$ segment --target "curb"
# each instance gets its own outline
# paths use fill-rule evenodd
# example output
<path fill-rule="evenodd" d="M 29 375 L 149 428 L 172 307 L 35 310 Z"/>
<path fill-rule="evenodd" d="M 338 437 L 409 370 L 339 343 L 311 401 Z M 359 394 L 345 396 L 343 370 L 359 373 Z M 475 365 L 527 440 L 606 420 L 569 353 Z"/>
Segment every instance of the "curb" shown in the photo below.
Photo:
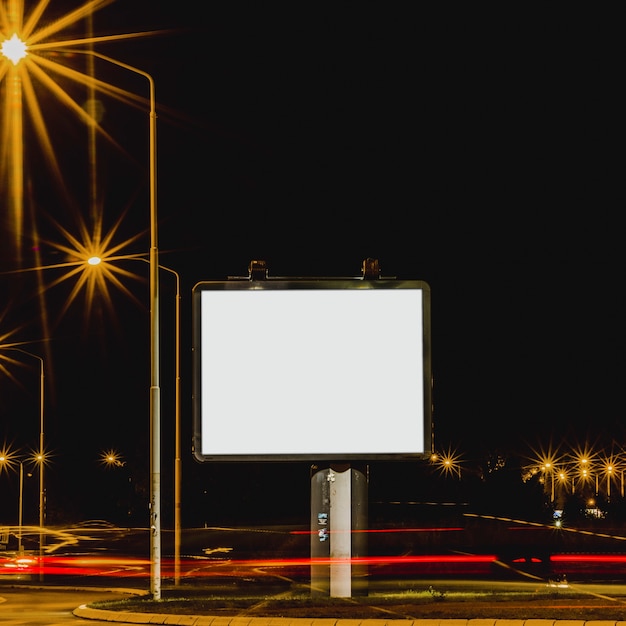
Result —
<path fill-rule="evenodd" d="M 596 620 L 560 620 L 538 619 L 521 620 L 511 619 L 390 619 L 348 619 L 322 618 L 240 617 L 216 616 L 170 615 L 151 613 L 140 613 L 109 611 L 81 605 L 73 611 L 74 615 L 81 618 L 113 622 L 184 626 L 626 626 L 626 621 Z"/>

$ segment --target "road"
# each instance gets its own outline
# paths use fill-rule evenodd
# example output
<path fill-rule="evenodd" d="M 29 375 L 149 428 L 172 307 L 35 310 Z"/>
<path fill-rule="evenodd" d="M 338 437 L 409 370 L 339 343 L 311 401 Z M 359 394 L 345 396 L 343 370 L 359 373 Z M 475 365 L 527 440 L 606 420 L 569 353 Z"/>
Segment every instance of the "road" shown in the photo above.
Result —
<path fill-rule="evenodd" d="M 110 626 L 111 622 L 96 620 L 86 621 L 73 615 L 73 610 L 80 605 L 102 600 L 122 598 L 128 595 L 127 593 L 101 590 L 53 589 L 35 589 L 31 587 L 4 587 L 0 588 L 0 624 L 8 626 L 64 626 L 82 624 L 88 624 L 96 626 Z"/>
<path fill-rule="evenodd" d="M 368 581 L 371 591 L 388 583 L 396 590 L 410 590 L 431 585 L 446 592 L 446 599 L 451 600 L 455 578 L 467 586 L 498 578 L 508 585 L 533 581 L 543 589 L 550 580 L 566 575 L 571 584 L 584 585 L 578 590 L 592 598 L 597 594 L 616 604 L 622 604 L 626 591 L 621 585 L 626 575 L 626 556 L 623 552 L 624 538 L 622 529 L 604 529 L 599 533 L 588 529 L 560 528 L 504 518 L 466 517 L 458 526 L 400 527 L 373 530 L 370 536 L 370 555 L 367 559 Z M 76 607 L 103 598 L 113 599 L 114 593 L 96 589 L 77 590 L 82 583 L 136 588 L 145 594 L 148 589 L 150 563 L 146 555 L 147 529 L 129 529 L 101 523 L 89 523 L 61 529 L 47 529 L 44 569 L 46 581 L 66 585 L 66 590 L 30 589 L 20 592 L 16 586 L 20 577 L 34 581 L 40 572 L 36 551 L 39 528 L 21 529 L 30 553 L 25 560 L 7 552 L 0 555 L 0 588 L 0 624 L 21 624 L 53 626 L 82 623 L 72 612 Z M 213 590 L 224 584 L 232 591 L 233 582 L 243 589 L 268 584 L 276 594 L 290 581 L 307 582 L 310 576 L 309 546 L 310 532 L 308 528 L 275 527 L 247 528 L 210 527 L 184 530 L 180 576 L 188 584 L 210 585 Z M 174 570 L 169 544 L 163 559 L 163 577 L 172 581 Z M 118 597 L 123 597 L 125 592 L 118 590 Z"/>

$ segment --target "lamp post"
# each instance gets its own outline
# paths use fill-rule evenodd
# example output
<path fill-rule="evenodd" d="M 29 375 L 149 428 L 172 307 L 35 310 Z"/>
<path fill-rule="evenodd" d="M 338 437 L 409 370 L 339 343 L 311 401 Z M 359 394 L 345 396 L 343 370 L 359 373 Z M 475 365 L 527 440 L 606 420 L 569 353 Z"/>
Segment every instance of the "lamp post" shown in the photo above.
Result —
<path fill-rule="evenodd" d="M 142 70 L 96 51 L 71 48 L 72 52 L 98 58 L 146 78 L 149 83 L 149 99 L 150 103 L 149 122 L 149 164 L 150 198 L 150 343 L 150 471 L 151 478 L 150 521 L 150 592 L 154 600 L 161 600 L 161 539 L 160 498 L 160 425 L 159 338 L 159 302 L 157 224 L 156 161 L 156 105 L 154 80 L 150 74 Z"/>
<path fill-rule="evenodd" d="M 180 321 L 180 304 L 181 298 L 179 273 L 171 268 L 159 264 L 159 268 L 172 274 L 175 278 L 176 289 L 175 294 L 175 425 L 174 491 L 174 577 L 176 586 L 180 581 L 181 520 L 182 482 L 181 437 L 181 423 L 180 374 L 180 354 L 181 350 L 180 343 L 181 334 Z M 109 260 L 138 260 L 149 264 L 149 260 L 139 256 L 127 255 L 113 258 Z M 99 265 L 103 260 L 99 257 L 90 257 L 86 262 L 93 266 Z"/>
<path fill-rule="evenodd" d="M 18 508 L 18 531 L 17 535 L 18 543 L 18 554 L 22 555 L 23 553 L 22 535 L 23 521 L 23 462 L 20 458 L 19 463 L 19 485 Z M 13 465 L 15 463 L 15 459 L 12 454 L 0 452 L 0 466 L 5 464 L 9 466 Z"/>
<path fill-rule="evenodd" d="M 20 461 L 19 484 L 19 492 L 18 515 L 18 552 L 20 555 L 23 553 L 22 538 L 23 514 L 23 480 L 24 476 L 23 471 L 23 463 L 24 462 Z"/>
<path fill-rule="evenodd" d="M 174 579 L 177 586 L 180 582 L 180 559 L 181 537 L 181 502 L 182 480 L 181 443 L 180 388 L 180 302 L 181 298 L 180 289 L 180 276 L 176 271 L 160 264 L 159 268 L 167 271 L 174 275 L 176 283 L 175 332 L 175 448 L 174 471 Z"/>
<path fill-rule="evenodd" d="M 555 494 L 554 483 L 554 468 L 552 463 L 549 461 L 544 464 L 542 468 L 544 471 L 544 475 L 549 473 L 550 478 L 551 482 L 550 493 L 550 502 L 553 503 Z"/>
<path fill-rule="evenodd" d="M 98 58 L 146 78 L 149 83 L 149 100 L 150 104 L 149 119 L 150 236 L 150 388 L 149 392 L 150 402 L 150 493 L 150 559 L 151 563 L 150 592 L 154 600 L 161 600 L 161 531 L 160 508 L 160 407 L 159 362 L 158 267 L 156 174 L 156 105 L 154 80 L 150 74 L 140 69 L 90 49 L 71 49 L 72 53 L 87 55 Z M 27 46 L 14 35 L 11 46 L 3 45 L 0 52 L 11 59 L 14 65 L 27 55 Z M 68 47 L 59 46 L 60 51 Z"/>
<path fill-rule="evenodd" d="M 121 468 L 126 467 L 127 463 L 123 460 L 121 455 L 117 451 L 110 449 L 111 450 L 104 451 L 101 456 L 101 461 L 106 467 Z M 133 480 L 130 471 L 128 471 L 126 476 L 128 491 L 126 509 L 126 515 L 128 519 L 132 515 L 133 499 Z"/>
<path fill-rule="evenodd" d="M 45 444 L 44 439 L 44 409 L 45 405 L 44 394 L 45 389 L 44 378 L 44 359 L 40 356 L 15 346 L 4 346 L 0 349 L 5 350 L 17 351 L 38 360 L 40 364 L 40 410 L 39 449 L 36 456 L 36 459 L 39 465 L 39 538 L 40 568 L 42 563 L 44 542 L 45 506 L 44 471 L 44 465 L 45 455 L 44 448 Z M 43 570 L 40 570 L 40 577 L 43 577 Z"/>
<path fill-rule="evenodd" d="M 615 461 L 615 457 L 611 455 L 610 457 L 603 459 L 603 470 L 606 476 L 606 485 L 607 503 L 609 503 L 611 499 L 611 484 L 616 474 L 617 469 Z"/>
<path fill-rule="evenodd" d="M 567 494 L 567 481 L 568 477 L 566 472 L 564 470 L 560 469 L 558 473 L 559 485 L 560 485 L 559 489 L 559 493 L 560 495 L 563 491 Z"/>

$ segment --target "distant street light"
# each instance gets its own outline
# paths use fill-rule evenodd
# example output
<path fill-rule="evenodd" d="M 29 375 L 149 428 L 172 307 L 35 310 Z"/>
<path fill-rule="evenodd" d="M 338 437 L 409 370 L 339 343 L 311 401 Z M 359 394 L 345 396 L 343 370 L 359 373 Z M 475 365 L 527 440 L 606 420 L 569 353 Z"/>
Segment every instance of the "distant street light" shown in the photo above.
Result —
<path fill-rule="evenodd" d="M 607 502 L 610 502 L 611 498 L 611 484 L 615 478 L 617 474 L 615 473 L 618 471 L 617 460 L 615 456 L 612 454 L 607 456 L 602 459 L 602 469 L 606 477 L 606 486 Z"/>
<path fill-rule="evenodd" d="M 541 476 L 540 481 L 544 486 L 544 494 L 549 494 L 551 505 L 555 500 L 555 477 L 562 462 L 562 458 L 559 454 L 558 450 L 551 445 L 545 449 L 542 447 L 538 450 L 533 450 L 535 456 L 532 459 L 533 463 L 529 468 L 531 475 L 535 475 L 540 472 Z"/>
<path fill-rule="evenodd" d="M 45 405 L 44 394 L 45 389 L 44 380 L 44 360 L 42 357 L 15 346 L 0 346 L 0 351 L 15 351 L 36 359 L 40 362 L 40 417 L 39 440 L 39 449 L 36 456 L 36 459 L 39 465 L 39 534 L 39 541 L 40 563 L 43 557 L 45 514 L 44 466 L 45 462 L 44 423 L 44 409 Z M 42 572 L 39 576 L 43 576 Z"/>
<path fill-rule="evenodd" d="M 440 474 L 446 476 L 457 476 L 460 481 L 461 477 L 461 455 L 449 447 L 448 449 L 443 451 L 440 453 L 433 453 L 430 458 L 431 463 L 437 466 Z"/>
<path fill-rule="evenodd" d="M 121 456 L 113 450 L 109 450 L 102 453 L 101 458 L 102 462 L 107 466 L 122 467 L 126 465 L 126 462 L 122 460 Z"/>
<path fill-rule="evenodd" d="M 117 451 L 112 449 L 105 451 L 103 451 L 100 458 L 103 465 L 112 468 L 126 468 L 127 463 Z M 134 495 L 132 474 L 128 470 L 127 475 L 127 489 L 128 487 L 126 510 L 126 516 L 129 520 L 133 513 L 133 505 Z"/>
<path fill-rule="evenodd" d="M 24 471 L 24 461 L 11 452 L 6 450 L 0 450 L 0 470 L 3 467 L 10 467 L 19 462 L 19 484 L 18 507 L 18 530 L 17 534 L 18 544 L 18 554 L 23 554 L 22 534 L 23 524 L 23 493 Z"/>
<path fill-rule="evenodd" d="M 543 466 L 544 471 L 550 475 L 551 482 L 550 497 L 550 503 L 554 502 L 555 496 L 554 473 L 554 469 L 552 463 L 548 461 Z"/>
<path fill-rule="evenodd" d="M 568 475 L 562 468 L 560 471 L 559 469 L 558 477 L 561 485 L 560 492 L 565 491 L 566 494 L 567 492 L 567 487 Z M 572 482 L 572 493 L 574 492 L 574 488 L 573 481 Z"/>

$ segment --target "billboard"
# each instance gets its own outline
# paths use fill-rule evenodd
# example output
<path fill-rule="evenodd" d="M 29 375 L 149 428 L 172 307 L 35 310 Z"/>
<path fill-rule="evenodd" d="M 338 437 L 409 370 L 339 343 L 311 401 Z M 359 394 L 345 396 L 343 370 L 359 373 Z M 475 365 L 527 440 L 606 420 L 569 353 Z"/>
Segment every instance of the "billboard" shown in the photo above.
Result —
<path fill-rule="evenodd" d="M 430 309 L 430 288 L 424 281 L 352 278 L 280 278 L 238 279 L 199 282 L 192 290 L 194 454 L 199 461 L 336 461 L 422 458 L 432 453 Z"/>

